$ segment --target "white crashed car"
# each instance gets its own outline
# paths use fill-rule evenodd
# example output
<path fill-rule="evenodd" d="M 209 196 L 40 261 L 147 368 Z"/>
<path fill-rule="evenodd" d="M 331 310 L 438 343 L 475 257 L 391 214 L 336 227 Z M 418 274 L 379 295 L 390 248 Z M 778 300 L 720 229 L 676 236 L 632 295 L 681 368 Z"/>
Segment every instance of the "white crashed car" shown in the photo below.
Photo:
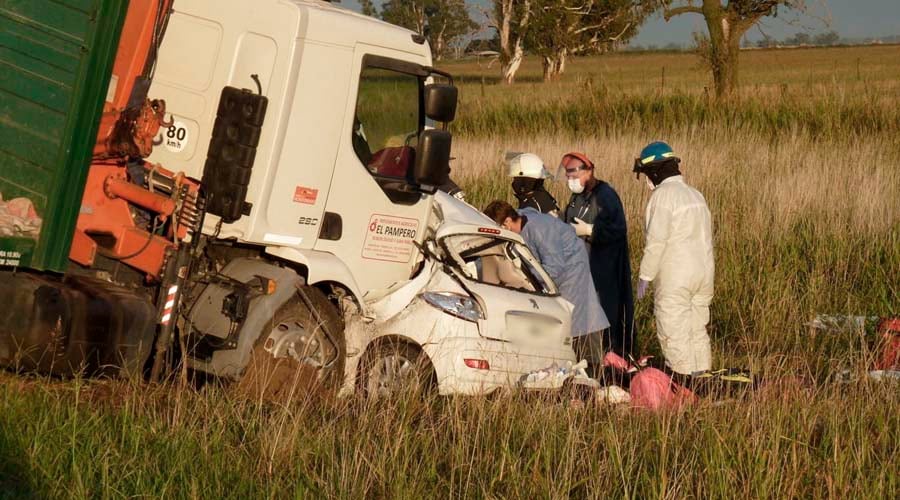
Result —
<path fill-rule="evenodd" d="M 362 390 L 370 394 L 390 394 L 414 384 L 436 388 L 440 394 L 487 394 L 500 389 L 514 387 L 525 374 L 556 364 L 563 367 L 575 361 L 570 332 L 572 305 L 559 296 L 554 284 L 517 234 L 501 229 L 491 220 L 468 204 L 438 192 L 435 209 L 441 212 L 440 223 L 426 240 L 420 271 L 409 282 L 371 305 L 375 317 L 355 317 L 346 325 L 347 359 L 344 391 Z"/>

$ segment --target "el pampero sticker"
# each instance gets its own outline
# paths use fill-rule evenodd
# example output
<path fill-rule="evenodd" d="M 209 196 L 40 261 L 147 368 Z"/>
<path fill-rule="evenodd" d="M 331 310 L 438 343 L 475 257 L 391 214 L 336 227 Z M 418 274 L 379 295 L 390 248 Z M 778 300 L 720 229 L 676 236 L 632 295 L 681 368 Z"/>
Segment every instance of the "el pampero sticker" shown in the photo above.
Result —
<path fill-rule="evenodd" d="M 379 214 L 373 214 L 366 229 L 366 235 L 362 251 L 362 257 L 366 259 L 402 263 L 408 262 L 413 252 L 414 247 L 413 243 L 418 235 L 419 221 L 415 219 Z"/>

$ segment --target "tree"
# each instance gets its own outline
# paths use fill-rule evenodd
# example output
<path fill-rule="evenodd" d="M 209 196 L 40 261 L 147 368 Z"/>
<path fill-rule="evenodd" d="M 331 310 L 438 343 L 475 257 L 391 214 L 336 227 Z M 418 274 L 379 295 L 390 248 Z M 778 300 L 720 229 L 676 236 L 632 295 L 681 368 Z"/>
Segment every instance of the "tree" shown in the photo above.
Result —
<path fill-rule="evenodd" d="M 361 9 L 361 13 L 368 16 L 375 17 L 377 16 L 377 10 L 372 0 L 360 0 Z"/>
<path fill-rule="evenodd" d="M 388 0 L 383 4 L 381 16 L 383 20 L 401 26 L 405 27 L 425 36 L 429 43 L 435 60 L 441 60 L 447 53 L 449 48 L 466 35 L 470 34 L 477 26 L 470 17 L 464 0 Z"/>
<path fill-rule="evenodd" d="M 532 21 L 526 34 L 525 47 L 542 58 L 544 81 L 556 78 L 564 72 L 568 57 L 578 55 L 604 52 L 627 41 L 635 35 L 640 25 L 656 3 L 652 0 L 533 0 Z"/>
<path fill-rule="evenodd" d="M 429 17 L 430 34 L 429 39 L 436 60 L 441 60 L 451 46 L 456 45 L 465 37 L 473 32 L 478 26 L 471 18 L 464 0 L 436 0 L 431 10 L 426 12 Z"/>
<path fill-rule="evenodd" d="M 524 40 L 531 20 L 532 0 L 492 0 L 492 10 L 485 12 L 490 28 L 496 30 L 498 36 L 501 67 L 500 68 L 502 80 L 507 84 L 513 84 L 524 55 Z"/>
<path fill-rule="evenodd" d="M 776 46 L 777 42 L 771 36 L 765 35 L 761 39 L 756 42 L 756 47 L 761 48 L 768 48 Z"/>
<path fill-rule="evenodd" d="M 819 34 L 814 37 L 813 44 L 821 46 L 829 46 L 836 45 L 840 40 L 840 36 L 837 32 L 833 31 L 829 31 L 827 32 Z"/>
<path fill-rule="evenodd" d="M 785 40 L 785 45 L 796 45 L 798 46 L 803 45 L 807 45 L 811 44 L 812 40 L 811 36 L 805 32 L 800 32 L 792 37 Z"/>
<path fill-rule="evenodd" d="M 764 17 L 777 15 L 779 9 L 802 11 L 806 9 L 804 0 L 717 0 L 665 0 L 664 15 L 666 21 L 678 15 L 693 13 L 703 15 L 708 29 L 708 37 L 698 43 L 698 49 L 710 67 L 712 72 L 716 96 L 720 98 L 726 97 L 733 93 L 737 85 L 740 42 L 744 34 Z"/>

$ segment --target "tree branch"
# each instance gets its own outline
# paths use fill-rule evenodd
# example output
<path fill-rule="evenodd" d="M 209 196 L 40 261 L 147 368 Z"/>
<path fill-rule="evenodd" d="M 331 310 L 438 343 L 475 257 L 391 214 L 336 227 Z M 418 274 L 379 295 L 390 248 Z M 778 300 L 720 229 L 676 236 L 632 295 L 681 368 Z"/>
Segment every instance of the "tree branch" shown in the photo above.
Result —
<path fill-rule="evenodd" d="M 664 18 L 667 23 L 672 17 L 688 13 L 693 13 L 702 14 L 703 12 L 701 8 L 697 6 L 683 6 L 672 9 L 664 8 Z"/>

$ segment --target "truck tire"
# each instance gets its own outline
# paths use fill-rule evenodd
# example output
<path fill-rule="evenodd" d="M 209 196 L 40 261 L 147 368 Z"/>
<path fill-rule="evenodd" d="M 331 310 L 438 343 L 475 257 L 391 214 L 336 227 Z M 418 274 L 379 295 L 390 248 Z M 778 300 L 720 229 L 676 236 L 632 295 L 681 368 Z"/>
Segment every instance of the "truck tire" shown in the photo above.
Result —
<path fill-rule="evenodd" d="M 309 286 L 298 288 L 298 293 L 276 311 L 254 345 L 249 362 L 236 386 L 236 392 L 240 395 L 273 402 L 286 402 L 315 393 L 327 392 L 339 388 L 343 380 L 346 349 L 342 319 L 337 309 L 320 290 Z"/>
<path fill-rule="evenodd" d="M 433 366 L 425 353 L 418 347 L 402 341 L 389 340 L 380 342 L 368 350 L 360 365 L 359 386 L 360 391 L 365 397 L 374 399 L 387 398 L 395 398 L 404 394 L 428 395 L 435 392 L 437 385 L 436 375 Z"/>

